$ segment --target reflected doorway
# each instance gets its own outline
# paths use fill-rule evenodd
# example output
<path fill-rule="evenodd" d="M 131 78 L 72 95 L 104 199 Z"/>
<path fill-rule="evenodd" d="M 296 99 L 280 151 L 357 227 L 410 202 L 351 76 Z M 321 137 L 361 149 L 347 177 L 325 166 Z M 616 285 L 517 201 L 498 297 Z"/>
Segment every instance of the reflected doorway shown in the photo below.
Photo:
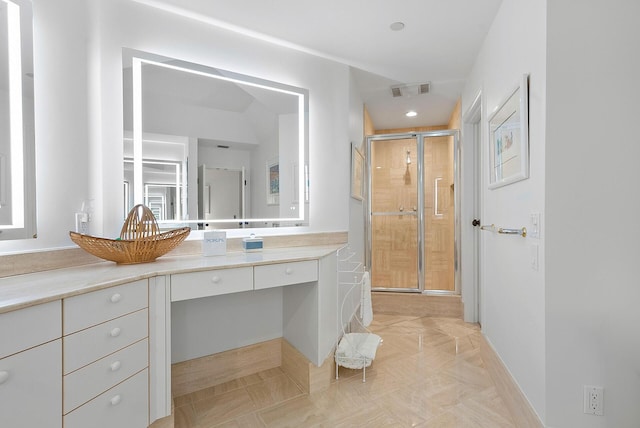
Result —
<path fill-rule="evenodd" d="M 205 165 L 198 166 L 198 201 L 200 201 L 198 208 L 198 218 L 203 220 L 222 219 L 243 219 L 245 207 L 245 184 L 244 169 L 236 170 L 224 168 L 209 168 Z"/>

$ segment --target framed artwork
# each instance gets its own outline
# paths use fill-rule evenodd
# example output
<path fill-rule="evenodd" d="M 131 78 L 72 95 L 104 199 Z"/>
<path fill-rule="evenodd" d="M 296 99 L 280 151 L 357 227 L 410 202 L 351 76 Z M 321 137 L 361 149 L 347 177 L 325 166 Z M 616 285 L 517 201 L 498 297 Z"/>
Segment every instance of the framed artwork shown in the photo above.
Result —
<path fill-rule="evenodd" d="M 280 176 L 279 169 L 279 164 L 278 160 L 274 160 L 270 161 L 267 161 L 266 170 L 267 176 L 266 184 L 267 182 L 267 205 L 279 205 L 279 196 L 280 192 L 279 185 L 279 180 Z"/>
<path fill-rule="evenodd" d="M 361 151 L 352 143 L 351 146 L 351 197 L 355 199 L 362 200 L 364 199 L 364 157 Z"/>
<path fill-rule="evenodd" d="M 524 74 L 520 83 L 495 110 L 488 119 L 489 131 L 489 152 L 490 172 L 489 189 L 494 189 L 525 179 L 529 177 L 529 152 L 528 129 L 528 75 Z"/>

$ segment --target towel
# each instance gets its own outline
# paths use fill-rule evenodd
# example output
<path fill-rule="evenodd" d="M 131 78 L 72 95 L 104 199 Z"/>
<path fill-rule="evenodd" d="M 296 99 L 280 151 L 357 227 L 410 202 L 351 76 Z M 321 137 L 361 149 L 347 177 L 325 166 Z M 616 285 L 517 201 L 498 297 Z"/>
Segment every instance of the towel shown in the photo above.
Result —
<path fill-rule="evenodd" d="M 363 275 L 362 282 L 362 295 L 361 302 L 360 313 L 362 320 L 363 325 L 366 327 L 370 325 L 373 319 L 372 301 L 371 294 L 371 283 L 370 276 L 369 272 L 365 271 Z"/>
<path fill-rule="evenodd" d="M 336 357 L 341 358 L 366 358 L 369 362 L 375 359 L 377 349 L 382 341 L 382 339 L 378 335 L 371 333 L 348 333 L 343 336 L 338 345 L 336 352 Z"/>

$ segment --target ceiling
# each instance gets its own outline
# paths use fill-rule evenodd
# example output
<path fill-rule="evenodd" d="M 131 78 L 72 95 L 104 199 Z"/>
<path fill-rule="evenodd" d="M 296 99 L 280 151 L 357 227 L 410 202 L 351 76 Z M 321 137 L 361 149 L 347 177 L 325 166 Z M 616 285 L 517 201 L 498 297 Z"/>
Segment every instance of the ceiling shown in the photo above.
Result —
<path fill-rule="evenodd" d="M 358 88 L 377 129 L 385 129 L 446 124 L 486 34 L 500 6 L 501 0 L 324 0 L 312 2 L 297 0 L 133 0 L 138 2 L 194 17 L 228 29 L 268 40 L 293 48 L 347 64 L 353 67 Z M 390 87 L 394 85 L 430 82 L 430 92 L 426 94 L 392 98 Z M 392 32 L 390 25 L 395 22 L 404 22 L 404 29 Z M 414 109 L 419 115 L 409 119 L 403 114 Z"/>

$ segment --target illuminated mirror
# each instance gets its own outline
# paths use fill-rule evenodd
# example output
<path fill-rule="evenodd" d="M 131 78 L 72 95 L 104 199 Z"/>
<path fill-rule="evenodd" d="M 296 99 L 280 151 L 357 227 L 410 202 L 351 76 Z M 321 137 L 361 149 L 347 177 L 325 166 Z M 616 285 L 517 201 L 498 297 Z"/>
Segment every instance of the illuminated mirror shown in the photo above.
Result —
<path fill-rule="evenodd" d="M 0 240 L 36 238 L 34 115 L 32 13 L 32 5 L 30 1 L 22 0 L 0 0 Z"/>
<path fill-rule="evenodd" d="M 308 224 L 306 178 L 308 92 L 304 89 L 161 56 L 125 49 L 123 53 L 124 125 L 124 187 L 125 212 L 140 202 L 150 207 L 163 228 L 186 224 L 195 229 L 299 226 Z"/>

